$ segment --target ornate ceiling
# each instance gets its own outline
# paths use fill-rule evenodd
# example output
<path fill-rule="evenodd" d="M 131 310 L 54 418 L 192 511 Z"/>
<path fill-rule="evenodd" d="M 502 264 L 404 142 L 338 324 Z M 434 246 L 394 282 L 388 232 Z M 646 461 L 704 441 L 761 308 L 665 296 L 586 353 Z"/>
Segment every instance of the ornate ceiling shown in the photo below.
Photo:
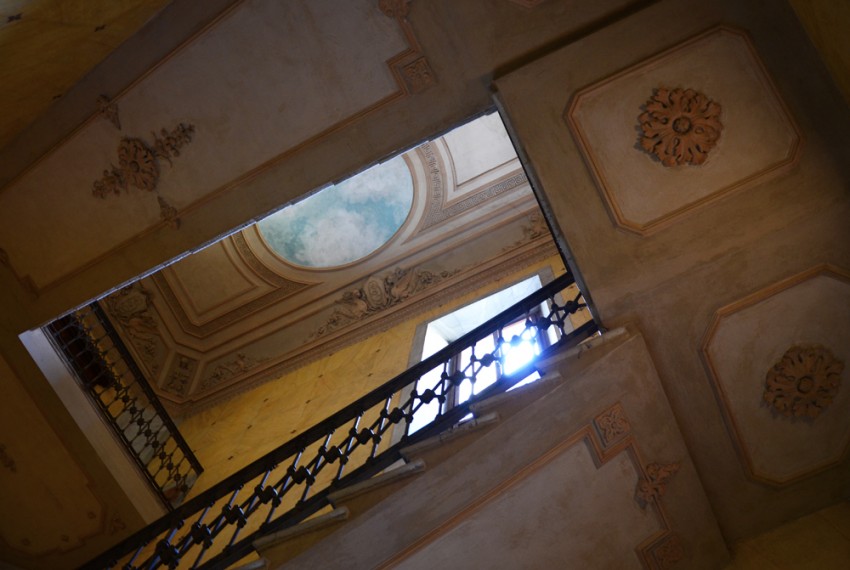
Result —
<path fill-rule="evenodd" d="M 267 221 L 248 227 L 104 299 L 103 304 L 163 399 L 179 414 L 205 406 L 338 349 L 444 301 L 447 294 L 457 296 L 481 286 L 498 274 L 507 273 L 556 253 L 527 181 L 497 114 L 477 120 L 268 217 Z M 412 202 L 398 229 L 375 245 L 369 235 L 385 222 L 362 216 L 361 199 L 381 197 L 386 204 L 412 182 Z M 285 241 L 297 241 L 313 255 L 333 255 L 333 247 L 362 251 L 356 260 L 327 263 L 318 268 L 286 259 Z M 320 208 L 325 217 L 305 220 L 288 213 L 324 196 L 334 197 Z M 368 210 L 376 210 L 376 205 L 367 201 Z"/>

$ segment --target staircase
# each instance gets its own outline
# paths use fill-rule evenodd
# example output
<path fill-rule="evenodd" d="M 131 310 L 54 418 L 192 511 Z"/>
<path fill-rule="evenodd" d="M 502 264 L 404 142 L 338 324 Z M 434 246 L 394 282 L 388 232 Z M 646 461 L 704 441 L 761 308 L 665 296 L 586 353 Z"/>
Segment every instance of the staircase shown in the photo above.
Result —
<path fill-rule="evenodd" d="M 476 406 L 515 385 L 539 369 L 543 358 L 558 358 L 598 332 L 593 320 L 573 329 L 569 317 L 586 306 L 573 288 L 574 277 L 565 274 L 413 367 L 210 488 L 84 565 L 86 569 L 230 568 L 239 563 L 258 565 L 256 551 L 272 557 L 275 564 L 297 555 L 347 521 L 358 521 L 375 510 L 371 503 L 381 497 L 394 498 L 392 486 L 400 486 L 423 477 L 411 475 L 420 467 L 399 468 L 400 464 L 412 465 L 420 458 L 431 473 L 435 462 L 451 460 L 452 449 L 489 432 L 522 397 L 519 392 L 499 405 L 499 413 L 484 412 Z M 520 335 L 539 333 L 558 338 L 534 361 L 502 377 L 476 392 L 477 378 L 490 378 L 493 369 L 504 365 L 503 347 L 520 342 Z M 426 425 L 411 435 L 409 426 L 436 408 L 436 416 L 424 417 Z M 439 372 L 436 382 L 420 387 L 419 379 L 435 369 Z M 475 396 L 458 404 L 456 395 L 463 384 Z M 522 332 L 502 333 L 517 322 L 524 323 Z M 549 386 L 545 381 L 520 392 L 527 393 Z"/>
<path fill-rule="evenodd" d="M 570 376 L 580 373 L 625 336 L 622 329 L 585 342 L 538 365 L 543 377 L 534 383 L 482 400 L 471 407 L 472 417 L 440 433 L 401 449 L 403 460 L 375 477 L 332 493 L 328 497 L 330 504 L 324 511 L 290 528 L 258 538 L 253 543 L 254 553 L 234 567 L 240 570 L 272 569 L 355 568 L 383 567 L 380 561 L 365 558 L 356 560 L 329 559 L 327 554 L 335 551 L 335 546 L 328 546 L 328 539 L 334 539 L 336 544 L 348 544 L 347 551 L 360 540 L 351 533 L 371 526 L 381 519 L 395 520 L 399 525 L 412 526 L 398 514 L 398 506 L 390 503 L 406 503 L 410 485 L 417 482 L 417 489 L 439 489 L 442 484 L 441 478 L 455 468 L 443 468 L 453 457 L 464 461 L 477 456 L 481 441 L 487 438 L 492 442 L 503 438 L 503 433 L 515 430 L 528 420 L 514 418 L 543 398 L 558 397 L 557 390 L 565 381 L 557 368 L 568 367 L 571 371 Z M 417 549 L 417 539 L 408 543 L 403 540 L 395 548 L 403 553 Z M 390 566 L 398 562 L 390 560 L 382 563 Z M 435 526 L 445 525 L 450 515 Z M 358 547 L 355 552 L 370 549 Z"/>

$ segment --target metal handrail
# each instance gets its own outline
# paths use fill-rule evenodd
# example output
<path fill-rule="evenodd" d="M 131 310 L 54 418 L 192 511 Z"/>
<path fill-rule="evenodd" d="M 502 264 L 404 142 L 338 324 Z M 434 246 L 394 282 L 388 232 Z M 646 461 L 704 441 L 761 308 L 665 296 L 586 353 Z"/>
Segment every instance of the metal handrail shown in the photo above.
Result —
<path fill-rule="evenodd" d="M 90 305 L 56 320 L 45 327 L 48 338 L 66 362 L 89 399 L 100 412 L 106 424 L 110 427 L 164 506 L 170 510 L 186 495 L 203 468 L 162 404 L 100 306 L 96 301 Z"/>
<path fill-rule="evenodd" d="M 565 324 L 571 314 L 584 307 L 580 293 L 573 299 L 558 303 L 555 296 L 575 282 L 571 274 L 565 274 L 414 366 L 223 480 L 82 566 L 87 569 L 120 567 L 129 569 L 169 567 L 224 568 L 250 553 L 252 542 L 261 536 L 296 524 L 328 504 L 327 496 L 330 492 L 372 477 L 400 459 L 401 448 L 436 434 L 458 422 L 467 415 L 472 404 L 509 388 L 535 370 L 532 362 L 511 375 L 503 377 L 464 403 L 441 410 L 435 420 L 411 436 L 406 433 L 414 414 L 435 398 L 445 404 L 449 393 L 464 381 L 475 381 L 476 374 L 499 358 L 503 344 L 511 342 L 501 337 L 502 328 L 525 317 L 527 327 L 543 330 L 553 326 L 561 331 L 559 340 L 541 356 L 579 342 L 598 331 L 592 320 L 569 333 Z M 497 333 L 500 342 L 492 354 L 472 357 L 465 367 L 449 372 L 445 364 L 484 338 Z M 416 383 L 425 373 L 442 366 L 443 370 L 438 388 L 416 392 Z M 405 434 L 395 443 L 378 453 L 384 434 L 405 421 Z M 336 474 L 326 486 L 316 489 L 311 488 L 324 468 L 339 461 Z M 359 449 L 369 451 L 367 458 L 347 475 L 343 469 Z M 288 492 L 295 502 L 292 507 L 274 517 Z M 548 304 L 549 315 L 530 316 L 543 302 Z M 250 522 L 257 527 L 239 540 L 239 534 Z M 360 425 L 369 412 L 377 416 L 366 428 Z M 237 496 L 245 486 L 250 492 L 246 499 L 237 503 Z M 222 533 L 230 527 L 234 531 L 224 547 Z M 261 525 L 256 517 L 264 508 L 267 512 Z M 342 440 L 331 445 L 334 435 L 342 434 Z M 294 500 L 293 489 L 301 491 L 301 499 Z M 302 462 L 309 449 L 314 454 Z M 273 472 L 278 476 L 269 484 Z M 205 522 L 207 515 L 215 517 Z"/>

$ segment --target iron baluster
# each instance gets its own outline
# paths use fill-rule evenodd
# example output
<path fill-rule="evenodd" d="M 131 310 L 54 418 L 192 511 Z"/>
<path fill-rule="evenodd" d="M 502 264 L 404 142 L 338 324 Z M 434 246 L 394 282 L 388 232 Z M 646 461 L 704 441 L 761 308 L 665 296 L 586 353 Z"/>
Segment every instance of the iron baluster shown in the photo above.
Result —
<path fill-rule="evenodd" d="M 499 368 L 505 355 L 503 328 L 524 318 L 525 325 L 542 329 L 555 326 L 561 338 L 555 344 L 543 349 L 542 357 L 583 340 L 596 333 L 597 327 L 591 320 L 572 331 L 566 329 L 570 315 L 583 307 L 575 302 L 563 311 L 552 296 L 573 284 L 571 275 L 564 275 L 426 359 L 218 483 L 90 562 L 85 568 L 100 569 L 105 565 L 103 561 L 127 556 L 142 545 L 173 531 L 174 524 L 197 517 L 204 509 L 228 499 L 230 507 L 198 530 L 179 541 L 178 558 L 203 550 L 203 557 L 195 558 L 197 568 L 220 568 L 233 564 L 252 550 L 252 542 L 262 535 L 293 526 L 328 505 L 327 495 L 333 490 L 366 480 L 384 470 L 401 458 L 401 448 L 437 434 L 454 425 L 468 414 L 473 404 L 506 390 L 536 370 L 530 363 L 510 375 L 503 375 L 486 387 L 476 386 L 479 392 L 466 402 L 449 401 L 463 380 L 483 382 L 482 368 L 494 364 Z M 421 411 L 426 399 L 439 401 L 437 417 L 411 435 L 409 429 L 413 416 Z M 238 489 L 254 480 L 262 481 L 240 507 L 234 507 Z M 400 438 L 378 452 L 380 439 L 393 426 L 405 432 Z M 272 503 L 262 523 L 239 535 L 266 502 Z M 427 395 L 418 381 L 432 370 L 442 371 Z M 341 467 L 333 470 L 334 476 L 318 485 L 317 477 L 326 466 L 338 459 Z M 236 525 L 228 545 L 209 556 L 211 545 L 224 543 L 223 529 Z M 305 489 L 291 501 L 289 510 L 279 508 L 287 494 L 303 483 Z M 461 367 L 452 368 L 450 362 L 466 349 L 474 358 Z M 154 568 L 164 565 L 156 555 L 149 555 L 142 566 Z M 337 446 L 330 446 L 333 433 L 348 430 Z M 275 485 L 266 485 L 277 468 L 284 471 Z M 379 411 L 378 417 L 366 427 L 363 418 L 372 411 Z M 550 313 L 544 317 L 529 315 L 537 306 Z M 356 454 L 357 446 L 369 444 L 371 453 Z M 494 339 L 493 349 L 489 344 L 474 346 L 486 336 Z M 305 450 L 316 450 L 305 465 Z"/>

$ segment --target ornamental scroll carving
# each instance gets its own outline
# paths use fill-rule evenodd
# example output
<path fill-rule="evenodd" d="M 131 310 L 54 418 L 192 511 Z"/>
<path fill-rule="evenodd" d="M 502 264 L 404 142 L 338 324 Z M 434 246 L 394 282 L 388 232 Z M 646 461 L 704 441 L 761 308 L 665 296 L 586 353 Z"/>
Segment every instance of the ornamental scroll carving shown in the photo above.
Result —
<path fill-rule="evenodd" d="M 645 477 L 639 480 L 637 486 L 635 496 L 637 502 L 644 510 L 650 503 L 659 501 L 665 492 L 668 482 L 680 470 L 680 463 L 675 462 L 670 464 L 665 464 L 653 463 L 646 466 L 645 473 Z"/>
<path fill-rule="evenodd" d="M 829 349 L 819 345 L 794 345 L 788 349 L 767 373 L 763 399 L 773 411 L 783 416 L 794 418 L 800 417 L 815 419 L 831 404 L 840 387 L 841 379 L 844 363 L 837 359 Z"/>
<path fill-rule="evenodd" d="M 249 372 L 269 359 L 263 358 L 258 359 L 239 351 L 232 359 L 216 366 L 208 377 L 204 379 L 201 385 L 202 389 L 208 389 L 242 374 Z"/>
<path fill-rule="evenodd" d="M 640 145 L 646 152 L 654 156 L 666 167 L 681 165 L 700 165 L 704 163 L 709 153 L 719 139 L 723 126 L 720 120 L 721 106 L 702 93 L 689 89 L 658 87 L 645 105 L 645 110 L 638 118 L 641 132 Z"/>
<path fill-rule="evenodd" d="M 160 368 L 158 347 L 160 340 L 157 321 L 154 316 L 151 294 L 137 282 L 106 297 L 104 302 L 107 313 L 118 323 L 132 345 L 136 350 L 140 360 L 147 368 L 153 377 L 157 376 Z"/>
<path fill-rule="evenodd" d="M 191 141 L 195 129 L 193 125 L 187 125 L 182 123 L 170 131 L 161 128 L 160 134 L 152 133 L 154 142 L 150 145 L 140 138 L 132 137 L 123 137 L 117 148 L 118 166 L 113 165 L 108 169 L 104 170 L 101 178 L 92 183 L 92 196 L 103 199 L 111 195 L 117 196 L 128 191 L 132 187 L 145 191 L 156 193 L 159 207 L 161 219 L 173 227 L 179 227 L 179 219 L 175 208 L 158 194 L 157 188 L 160 176 L 160 161 L 166 161 L 171 167 L 173 158 L 179 156 L 182 148 Z"/>
<path fill-rule="evenodd" d="M 196 359 L 177 353 L 171 370 L 163 386 L 163 390 L 182 396 L 186 394 L 196 371 L 199 361 Z"/>
<path fill-rule="evenodd" d="M 381 277 L 371 277 L 364 286 L 344 293 L 341 298 L 334 303 L 335 308 L 328 321 L 310 337 L 317 338 L 357 321 L 364 319 L 396 305 L 456 274 L 459 270 L 434 273 L 425 270 L 396 268 L 394 271 Z"/>

